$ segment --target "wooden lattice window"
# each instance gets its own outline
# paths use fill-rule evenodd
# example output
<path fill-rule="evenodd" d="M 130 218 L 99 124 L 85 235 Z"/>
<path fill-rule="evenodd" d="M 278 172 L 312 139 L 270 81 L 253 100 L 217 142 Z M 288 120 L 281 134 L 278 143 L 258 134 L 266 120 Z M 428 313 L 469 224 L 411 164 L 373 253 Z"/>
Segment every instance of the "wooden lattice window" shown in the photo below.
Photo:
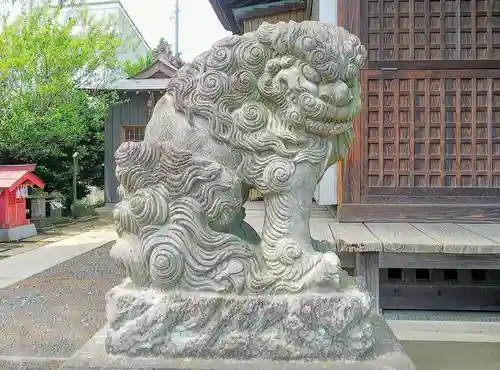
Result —
<path fill-rule="evenodd" d="M 136 142 L 139 141 L 143 141 L 144 139 L 145 130 L 146 126 L 122 126 L 122 133 L 121 138 L 122 142 L 132 141 Z"/>
<path fill-rule="evenodd" d="M 364 114 L 366 138 L 364 158 L 368 172 L 368 187 L 485 187 L 500 188 L 500 71 L 410 71 L 386 72 L 366 71 Z"/>
<path fill-rule="evenodd" d="M 368 59 L 372 61 L 448 60 L 475 60 L 500 59 L 500 1 L 496 0 L 367 0 L 362 2 L 367 19 L 367 31 Z"/>

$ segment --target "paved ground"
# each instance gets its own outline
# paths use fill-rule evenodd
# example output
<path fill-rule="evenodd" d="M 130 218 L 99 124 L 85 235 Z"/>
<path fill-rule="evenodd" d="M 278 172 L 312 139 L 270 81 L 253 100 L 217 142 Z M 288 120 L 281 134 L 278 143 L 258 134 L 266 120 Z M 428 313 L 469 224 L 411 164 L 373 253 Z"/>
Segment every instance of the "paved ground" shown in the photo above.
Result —
<path fill-rule="evenodd" d="M 109 256 L 109 244 L 58 265 L 30 278 L 0 290 L 0 369 L 20 369 L 4 360 L 15 360 L 17 356 L 24 357 L 34 363 L 32 369 L 56 369 L 59 362 L 50 360 L 69 357 L 94 335 L 97 330 L 101 328 L 105 321 L 104 308 L 105 303 L 104 298 L 106 292 L 121 281 L 122 275 Z"/>
<path fill-rule="evenodd" d="M 112 224 L 112 219 L 108 218 L 100 218 L 82 222 L 75 222 L 70 224 L 57 226 L 54 228 L 40 233 L 36 236 L 30 237 L 18 242 L 0 243 L 0 259 L 6 258 L 26 252 L 63 239 L 80 234 L 84 232 L 104 226 Z"/>
<path fill-rule="evenodd" d="M 478 343 L 436 342 L 424 342 L 412 341 L 408 342 L 404 341 L 402 343 L 408 355 L 414 362 L 418 370 L 495 370 L 500 369 L 500 343 Z"/>

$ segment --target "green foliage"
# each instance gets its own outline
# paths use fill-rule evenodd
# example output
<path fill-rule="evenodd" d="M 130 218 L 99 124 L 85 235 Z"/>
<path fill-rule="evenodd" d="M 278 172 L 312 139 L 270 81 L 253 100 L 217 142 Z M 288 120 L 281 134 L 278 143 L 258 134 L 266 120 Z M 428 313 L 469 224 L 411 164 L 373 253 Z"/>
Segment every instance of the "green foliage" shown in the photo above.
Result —
<path fill-rule="evenodd" d="M 93 207 L 90 205 L 86 203 L 81 201 L 77 201 L 77 202 L 72 204 L 71 209 L 71 216 L 75 218 L 85 217 L 89 216 L 93 216 L 96 215 L 95 207 Z"/>
<path fill-rule="evenodd" d="M 152 54 L 151 54 L 144 57 L 140 57 L 136 62 L 126 61 L 124 64 L 124 71 L 127 76 L 128 77 L 132 77 L 140 72 L 144 69 L 148 67 L 153 63 L 153 59 Z"/>
<path fill-rule="evenodd" d="M 165 55 L 173 65 L 179 68 L 185 63 L 182 61 L 180 53 L 175 56 L 172 50 L 172 45 L 162 37 L 159 41 L 158 45 L 153 50 L 150 54 L 145 57 L 140 57 L 136 62 L 127 61 L 124 65 L 124 70 L 128 78 L 132 77 L 151 65 L 156 57 L 161 53 Z"/>
<path fill-rule="evenodd" d="M 96 82 L 103 82 L 98 72 L 120 67 L 116 60 L 116 51 L 121 42 L 113 30 L 113 23 L 108 21 L 97 21 L 91 18 L 83 7 L 75 8 L 73 17 L 64 21 L 59 8 L 53 8 L 46 4 L 37 7 L 27 8 L 11 23 L 4 22 L 0 36 L 0 162 L 9 164 L 34 162 L 38 164 L 37 173 L 46 183 L 47 191 L 58 190 L 70 199 L 73 168 L 73 152 L 78 151 L 80 160 L 79 191 L 81 197 L 87 185 L 103 185 L 104 128 L 109 106 L 118 102 L 116 93 L 92 90 Z"/>

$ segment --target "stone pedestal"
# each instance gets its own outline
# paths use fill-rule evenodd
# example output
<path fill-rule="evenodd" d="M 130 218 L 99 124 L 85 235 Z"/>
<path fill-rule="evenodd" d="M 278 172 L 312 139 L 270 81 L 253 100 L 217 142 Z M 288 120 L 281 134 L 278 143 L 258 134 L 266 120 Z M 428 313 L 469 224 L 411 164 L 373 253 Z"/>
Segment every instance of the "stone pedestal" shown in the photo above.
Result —
<path fill-rule="evenodd" d="M 17 241 L 31 237 L 37 235 L 37 231 L 34 224 L 28 224 L 24 225 L 15 227 L 7 229 L 0 229 L 0 242 L 6 242 Z"/>
<path fill-rule="evenodd" d="M 357 289 L 325 294 L 268 295 L 254 296 L 223 295 L 212 293 L 167 293 L 153 289 L 137 290 L 128 278 L 123 284 L 112 289 L 107 295 L 107 311 L 109 326 L 101 331 L 69 361 L 64 365 L 65 369 L 109 368 L 114 369 L 132 368 L 193 369 L 258 369 L 293 368 L 305 365 L 320 369 L 377 369 L 414 370 L 414 365 L 407 357 L 382 318 L 370 314 L 372 300 L 368 294 Z"/>
<path fill-rule="evenodd" d="M 109 328 L 104 328 L 100 331 L 84 346 L 62 366 L 59 370 L 107 369 L 120 370 L 125 369 L 129 370 L 136 369 L 160 369 L 223 370 L 301 370 L 305 369 L 312 370 L 325 370 L 329 369 L 342 370 L 416 370 L 414 365 L 406 355 L 383 319 L 378 316 L 371 316 L 369 321 L 375 333 L 375 337 L 373 357 L 369 359 L 356 361 L 348 360 L 294 360 L 285 360 L 253 359 L 240 360 L 217 358 L 170 358 L 165 356 L 147 357 L 132 357 L 124 355 L 116 355 L 108 354 L 105 349 L 106 334 Z"/>

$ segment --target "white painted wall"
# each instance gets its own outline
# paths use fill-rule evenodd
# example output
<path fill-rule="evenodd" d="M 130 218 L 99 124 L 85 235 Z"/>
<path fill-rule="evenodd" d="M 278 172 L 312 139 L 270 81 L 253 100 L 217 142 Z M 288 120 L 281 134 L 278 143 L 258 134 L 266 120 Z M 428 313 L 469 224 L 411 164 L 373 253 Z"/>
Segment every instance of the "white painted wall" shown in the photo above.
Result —
<path fill-rule="evenodd" d="M 327 169 L 317 186 L 315 191 L 314 198 L 317 203 L 321 205 L 338 205 L 337 192 L 338 186 L 337 165 L 336 163 Z M 337 0 L 313 0 L 312 16 L 313 20 L 336 25 L 337 23 Z"/>
<path fill-rule="evenodd" d="M 118 47 L 116 57 L 121 63 L 127 60 L 136 61 L 141 57 L 146 56 L 149 51 L 149 47 L 146 43 L 133 23 L 126 13 L 119 0 L 80 0 L 76 2 L 85 3 L 89 12 L 89 16 L 99 21 L 104 21 L 113 20 L 116 24 L 116 31 L 123 43 Z M 101 71 L 96 71 L 95 84 L 102 83 L 109 84 L 115 81 L 126 77 L 125 73 L 120 69 L 115 70 Z M 71 17 L 74 13 L 74 8 L 66 7 L 61 10 L 62 17 Z M 58 0 L 53 0 L 56 4 Z"/>

